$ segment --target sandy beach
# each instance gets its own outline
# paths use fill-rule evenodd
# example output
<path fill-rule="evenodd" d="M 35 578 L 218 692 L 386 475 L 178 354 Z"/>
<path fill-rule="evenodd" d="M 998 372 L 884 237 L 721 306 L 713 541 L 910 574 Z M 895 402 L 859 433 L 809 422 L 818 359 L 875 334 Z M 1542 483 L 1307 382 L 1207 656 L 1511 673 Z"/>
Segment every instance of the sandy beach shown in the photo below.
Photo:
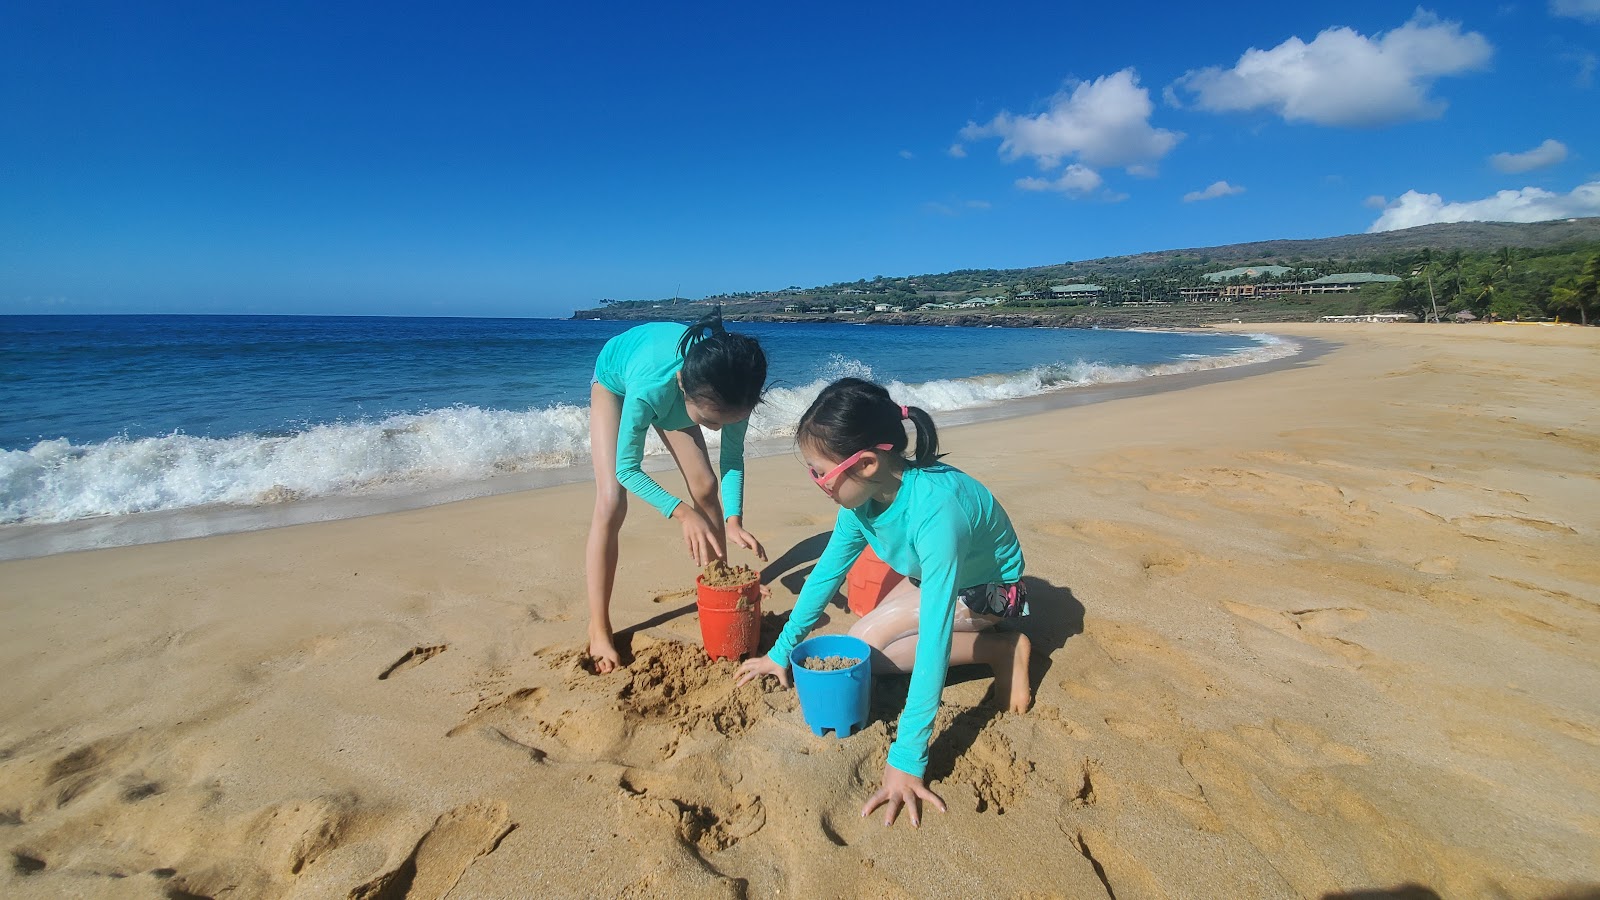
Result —
<path fill-rule="evenodd" d="M 605 677 L 583 671 L 583 549 L 593 489 L 581 483 L 357 519 L 1 563 L 0 840 L 10 857 L 0 882 L 4 897 L 435 898 L 677 896 L 1307 897 L 1389 890 L 1402 897 L 1578 897 L 1600 885 L 1600 374 L 1600 329 L 1517 326 L 1298 325 L 1270 329 L 1335 342 L 1329 353 L 1281 371 L 943 431 L 949 461 L 989 484 L 1017 524 L 1028 559 L 1035 708 L 1020 715 L 985 708 L 988 672 L 953 669 L 931 753 L 930 781 L 950 810 L 891 828 L 857 814 L 880 773 L 906 682 L 879 681 L 871 726 L 845 741 L 807 731 L 792 690 L 732 684 L 733 663 L 707 664 L 700 649 L 689 562 L 673 525 L 635 503 L 625 530 L 613 619 L 629 631 L 633 664 Z M 772 551 L 765 641 L 776 634 L 835 512 L 791 456 L 750 462 L 747 524 Z M 840 604 L 820 630 L 842 633 L 854 619 Z"/>

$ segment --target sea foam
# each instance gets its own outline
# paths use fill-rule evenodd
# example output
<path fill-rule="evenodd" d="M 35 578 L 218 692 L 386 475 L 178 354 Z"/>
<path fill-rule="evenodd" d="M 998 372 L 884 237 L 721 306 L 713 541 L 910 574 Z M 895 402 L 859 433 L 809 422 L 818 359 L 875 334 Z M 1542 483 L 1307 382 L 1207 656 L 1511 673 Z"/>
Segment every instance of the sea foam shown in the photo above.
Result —
<path fill-rule="evenodd" d="M 475 481 L 510 472 L 585 464 L 589 445 L 587 409 L 567 404 L 519 411 L 460 406 L 384 418 L 314 425 L 290 434 L 207 438 L 180 433 L 76 445 L 64 439 L 43 441 L 26 450 L 0 451 L 0 523 L 48 523 L 217 504 L 245 505 Z M 1148 377 L 1245 365 L 1295 354 L 1299 345 L 1273 336 L 1252 334 L 1253 348 L 1216 356 L 1188 357 L 1156 366 L 1116 366 L 1080 360 L 1001 375 L 885 385 L 897 400 L 935 413 L 970 408 L 1087 385 L 1138 381 Z M 801 414 L 826 384 L 841 376 L 873 377 L 870 365 L 836 353 L 823 368 L 825 377 L 803 385 L 774 387 L 751 419 L 750 439 L 790 436 Z M 646 453 L 666 452 L 653 433 L 647 442 Z M 708 433 L 708 443 L 715 447 L 718 435 Z"/>

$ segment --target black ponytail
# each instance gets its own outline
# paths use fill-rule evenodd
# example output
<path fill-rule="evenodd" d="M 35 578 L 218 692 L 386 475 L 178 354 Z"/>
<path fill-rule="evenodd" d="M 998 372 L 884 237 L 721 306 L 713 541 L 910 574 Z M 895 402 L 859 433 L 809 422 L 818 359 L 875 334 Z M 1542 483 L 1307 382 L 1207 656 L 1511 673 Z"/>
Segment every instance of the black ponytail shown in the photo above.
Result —
<path fill-rule="evenodd" d="M 923 409 L 913 406 L 906 407 L 907 416 L 915 427 L 917 435 L 914 455 L 910 461 L 912 465 L 919 468 L 931 465 L 939 460 L 937 431 L 931 416 Z"/>
<path fill-rule="evenodd" d="M 930 415 L 919 407 L 904 407 L 894 402 L 884 387 L 858 378 L 845 378 L 834 382 L 824 389 L 803 415 L 797 430 L 797 440 L 811 442 L 825 450 L 835 459 L 845 459 L 859 451 L 881 444 L 889 444 L 893 453 L 905 456 L 909 442 L 902 420 L 909 419 L 915 428 L 916 442 L 914 450 L 906 460 L 911 466 L 920 468 L 934 464 L 939 459 L 937 430 Z"/>
<path fill-rule="evenodd" d="M 687 357 L 688 352 L 693 346 L 714 335 L 726 335 L 726 331 L 722 319 L 720 306 L 713 309 L 688 327 L 680 340 L 678 347 L 679 356 Z"/>
<path fill-rule="evenodd" d="M 727 331 L 723 324 L 720 305 L 688 327 L 680 341 L 678 351 L 684 360 L 681 376 L 685 397 L 729 411 L 752 411 L 761 401 L 766 382 L 767 360 L 758 341 L 750 336 Z"/>

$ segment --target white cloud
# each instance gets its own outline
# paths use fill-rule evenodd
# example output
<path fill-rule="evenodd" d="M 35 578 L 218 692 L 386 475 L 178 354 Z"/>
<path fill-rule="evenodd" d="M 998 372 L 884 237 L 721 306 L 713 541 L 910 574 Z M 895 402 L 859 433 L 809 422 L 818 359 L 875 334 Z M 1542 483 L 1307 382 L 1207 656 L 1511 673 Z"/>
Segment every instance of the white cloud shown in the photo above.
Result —
<path fill-rule="evenodd" d="M 1577 18 L 1589 21 L 1600 22 L 1600 0 L 1551 0 L 1549 8 L 1552 15 Z"/>
<path fill-rule="evenodd" d="M 1270 50 L 1248 49 L 1231 69 L 1212 67 L 1187 72 L 1176 84 L 1195 95 L 1198 108 L 1220 112 L 1269 109 L 1291 122 L 1303 121 L 1321 125 L 1369 127 L 1440 116 L 1446 104 L 1427 95 L 1435 79 L 1485 67 L 1493 51 L 1487 39 L 1475 32 L 1462 32 L 1460 23 L 1444 21 L 1419 8 L 1409 21 L 1397 29 L 1368 38 L 1348 27 L 1328 28 L 1317 35 L 1309 44 L 1294 36 Z"/>
<path fill-rule="evenodd" d="M 1010 162 L 1023 157 L 1032 158 L 1042 170 L 1051 170 L 1071 158 L 1089 166 L 1135 166 L 1160 160 L 1182 139 L 1183 134 L 1153 127 L 1149 121 L 1153 108 L 1148 91 L 1139 85 L 1137 73 L 1130 68 L 1087 82 L 1078 82 L 1052 97 L 1047 111 L 1034 116 L 1017 116 L 1005 111 L 986 124 L 969 123 L 960 134 L 966 140 L 1001 137 L 1000 154 Z"/>
<path fill-rule="evenodd" d="M 1363 202 L 1363 205 L 1369 208 L 1376 209 L 1382 209 L 1387 206 L 1388 202 L 1386 197 L 1382 195 L 1377 194 L 1368 196 Z"/>
<path fill-rule="evenodd" d="M 1564 54 L 1563 59 L 1576 64 L 1577 70 L 1574 82 L 1576 86 L 1583 88 L 1591 87 L 1593 83 L 1593 77 L 1600 62 L 1600 57 L 1593 53 Z"/>
<path fill-rule="evenodd" d="M 1559 194 L 1534 187 L 1501 191 L 1490 197 L 1479 200 L 1445 203 L 1439 194 L 1424 194 L 1411 190 L 1392 202 L 1367 231 L 1372 233 L 1406 228 L 1435 223 L 1478 221 L 1529 222 L 1600 215 L 1600 180 L 1577 186 L 1571 193 Z"/>
<path fill-rule="evenodd" d="M 1510 173 L 1519 173 L 1555 165 L 1565 160 L 1568 155 L 1567 147 L 1559 141 L 1547 139 L 1537 147 L 1521 153 L 1501 152 L 1488 157 L 1491 164 L 1500 171 Z"/>
<path fill-rule="evenodd" d="M 984 200 L 969 200 L 964 203 L 968 208 L 986 210 L 991 208 L 991 202 Z"/>
<path fill-rule="evenodd" d="M 950 146 L 947 153 L 954 158 L 966 158 L 967 152 L 964 146 L 960 143 L 955 143 Z"/>
<path fill-rule="evenodd" d="M 906 150 L 899 151 L 899 156 L 904 159 L 910 160 L 915 158 L 915 155 L 912 151 Z"/>
<path fill-rule="evenodd" d="M 1076 197 L 1087 196 L 1100 188 L 1103 183 L 1102 177 L 1092 169 L 1076 163 L 1067 166 L 1057 178 L 1053 179 L 1030 177 L 1019 179 L 1016 183 L 1019 188 L 1032 191 L 1054 191 Z"/>
<path fill-rule="evenodd" d="M 1220 180 L 1213 183 L 1203 190 L 1189 192 L 1182 197 L 1184 202 L 1192 202 L 1212 199 L 1244 193 L 1245 187 L 1232 185 L 1225 181 Z"/>

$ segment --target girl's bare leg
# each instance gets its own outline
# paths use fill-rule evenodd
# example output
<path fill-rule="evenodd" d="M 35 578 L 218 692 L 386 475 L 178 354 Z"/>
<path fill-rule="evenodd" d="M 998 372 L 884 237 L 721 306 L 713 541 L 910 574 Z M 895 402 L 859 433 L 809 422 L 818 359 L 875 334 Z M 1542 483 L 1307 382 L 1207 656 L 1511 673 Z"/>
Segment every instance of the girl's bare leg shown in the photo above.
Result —
<path fill-rule="evenodd" d="M 999 617 L 984 615 L 973 616 L 966 606 L 958 601 L 952 629 L 951 665 L 984 664 L 992 669 L 995 679 L 991 703 L 1014 712 L 1025 712 L 1032 700 L 1028 671 L 1031 654 L 1031 641 L 1022 633 L 992 631 Z M 912 670 L 917 645 L 920 596 L 918 588 L 905 580 L 891 590 L 879 606 L 857 623 L 849 632 L 874 647 L 873 671 L 888 673 L 907 673 Z"/>
<path fill-rule="evenodd" d="M 596 501 L 586 548 L 586 583 L 589 614 L 589 652 L 597 672 L 606 674 L 621 665 L 609 614 L 609 608 L 618 560 L 619 535 L 627 510 L 627 495 L 617 480 L 615 472 L 618 434 L 622 400 L 598 383 L 591 386 L 590 443 L 596 486 Z"/>
<path fill-rule="evenodd" d="M 689 495 L 696 509 L 700 510 L 712 525 L 718 538 L 718 545 L 727 553 L 725 524 L 720 500 L 718 479 L 712 467 L 702 429 L 696 424 L 687 429 L 672 431 L 656 429 L 683 474 Z"/>

